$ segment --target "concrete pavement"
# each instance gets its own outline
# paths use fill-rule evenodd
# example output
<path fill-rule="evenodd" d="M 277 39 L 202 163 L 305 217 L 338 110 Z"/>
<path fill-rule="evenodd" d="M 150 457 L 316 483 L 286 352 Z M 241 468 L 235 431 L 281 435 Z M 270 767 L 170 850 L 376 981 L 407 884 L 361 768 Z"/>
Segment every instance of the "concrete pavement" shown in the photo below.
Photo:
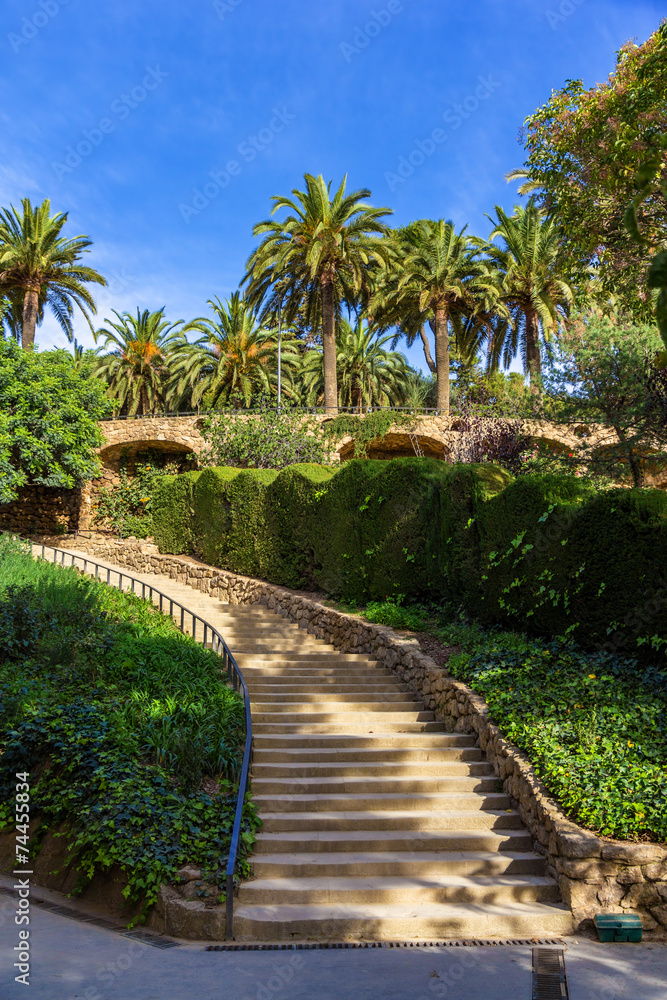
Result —
<path fill-rule="evenodd" d="M 531 950 L 529 946 L 500 946 L 241 952 L 207 952 L 202 945 L 188 943 L 166 950 L 35 907 L 31 911 L 31 954 L 30 987 L 14 982 L 13 948 L 19 941 L 13 919 L 14 900 L 0 894 L 0 997 L 5 1000 L 26 996 L 39 1000 L 181 1000 L 195 996 L 197 1000 L 382 1000 L 529 1000 L 531 993 Z M 579 938 L 568 938 L 564 945 L 571 1000 L 664 1000 L 667 995 L 667 945 L 604 945 Z"/>

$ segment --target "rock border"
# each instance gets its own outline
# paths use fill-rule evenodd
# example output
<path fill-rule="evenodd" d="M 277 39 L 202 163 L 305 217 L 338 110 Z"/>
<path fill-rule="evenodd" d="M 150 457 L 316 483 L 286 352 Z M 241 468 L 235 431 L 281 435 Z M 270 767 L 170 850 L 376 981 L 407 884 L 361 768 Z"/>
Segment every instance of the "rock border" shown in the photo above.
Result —
<path fill-rule="evenodd" d="M 400 677 L 450 731 L 476 733 L 480 745 L 533 838 L 536 850 L 546 857 L 548 872 L 558 881 L 563 900 L 573 913 L 575 931 L 591 929 L 593 915 L 602 912 L 638 912 L 649 938 L 662 937 L 667 926 L 667 845 L 613 840 L 600 837 L 572 822 L 546 789 L 526 755 L 505 738 L 490 716 L 487 702 L 462 682 L 455 679 L 420 649 L 417 640 L 402 637 L 391 629 L 331 608 L 287 588 L 211 567 L 191 557 L 162 554 L 152 543 L 81 535 L 77 537 L 33 539 L 63 548 L 75 548 L 133 571 L 160 573 L 233 605 L 262 603 L 313 634 L 328 641 L 343 652 L 368 654 Z"/>

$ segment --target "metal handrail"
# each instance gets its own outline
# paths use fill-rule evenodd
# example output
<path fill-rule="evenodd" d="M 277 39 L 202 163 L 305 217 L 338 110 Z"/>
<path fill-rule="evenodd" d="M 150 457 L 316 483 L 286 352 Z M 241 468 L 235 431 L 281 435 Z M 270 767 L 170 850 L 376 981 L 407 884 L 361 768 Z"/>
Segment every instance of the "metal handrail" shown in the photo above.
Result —
<path fill-rule="evenodd" d="M 106 584 L 123 591 L 123 579 L 131 583 L 132 592 L 136 594 L 135 584 L 141 587 L 141 597 L 154 603 L 153 594 L 159 598 L 159 610 L 164 613 L 164 604 L 168 601 L 170 617 L 174 618 L 174 609 L 180 612 L 180 621 L 176 622 L 181 631 L 185 633 L 185 620 L 188 615 L 192 621 L 192 637 L 196 640 L 197 622 L 203 626 L 202 644 L 207 648 L 209 632 L 211 650 L 221 657 L 230 683 L 235 691 L 242 689 L 245 710 L 246 737 L 231 841 L 226 872 L 226 940 L 233 940 L 233 903 L 234 879 L 245 799 L 248 786 L 253 747 L 250 701 L 247 684 L 232 653 L 220 633 L 208 622 L 162 591 L 129 574 L 69 551 L 41 544 L 41 558 L 47 561 L 46 550 L 53 551 L 53 563 L 57 564 L 60 555 L 60 565 L 64 567 L 66 556 L 72 561 L 68 564 L 75 568 L 77 559 L 83 563 L 83 572 L 87 574 L 89 565 L 94 567 L 94 579 L 100 580 L 100 570 L 106 571 Z M 118 583 L 114 584 L 112 580 L 113 575 L 119 576 Z"/>
<path fill-rule="evenodd" d="M 319 415 L 326 416 L 328 411 L 332 410 L 332 415 L 347 415 L 364 416 L 374 413 L 403 413 L 415 416 L 441 415 L 441 409 L 436 407 L 420 407 L 410 406 L 398 407 L 373 405 L 375 406 L 364 407 L 361 414 L 358 407 L 349 407 L 339 406 L 327 408 L 323 406 L 297 407 L 289 407 L 289 412 L 298 415 Z M 140 415 L 119 415 L 99 418 L 98 423 L 118 421 L 138 421 L 164 418 L 221 416 L 226 415 L 237 416 L 262 414 L 266 410 L 251 407 L 235 410 L 213 409 L 194 411 L 178 411 L 168 410 Z M 500 418 L 528 422 L 533 421 L 552 422 L 564 425 L 604 424 L 604 420 L 591 417 L 577 419 L 550 421 L 546 418 L 507 415 L 500 413 Z M 455 418 L 463 416 L 454 405 L 448 415 Z M 286 407 L 272 406 L 271 411 L 287 410 Z"/>

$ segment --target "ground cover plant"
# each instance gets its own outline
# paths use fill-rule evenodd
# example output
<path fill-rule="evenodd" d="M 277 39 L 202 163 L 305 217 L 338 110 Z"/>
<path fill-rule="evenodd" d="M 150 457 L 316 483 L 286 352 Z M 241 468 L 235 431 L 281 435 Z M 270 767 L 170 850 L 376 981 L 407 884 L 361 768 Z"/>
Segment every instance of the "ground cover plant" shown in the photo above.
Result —
<path fill-rule="evenodd" d="M 14 774 L 29 771 L 32 816 L 41 819 L 29 845 L 35 853 L 47 831 L 65 835 L 80 874 L 78 889 L 83 889 L 94 873 L 119 865 L 127 877 L 126 897 L 142 904 L 142 915 L 155 902 L 160 885 L 173 879 L 185 862 L 199 866 L 212 886 L 222 887 L 236 803 L 236 786 L 245 737 L 242 699 L 221 680 L 219 658 L 180 633 L 172 621 L 144 601 L 84 577 L 75 571 L 35 561 L 22 543 L 2 535 L 0 543 L 0 831 L 14 828 Z M 257 819 L 248 801 L 242 832 L 243 851 L 252 845 Z M 246 862 L 240 862 L 239 874 L 247 874 Z"/>
<path fill-rule="evenodd" d="M 485 628 L 450 605 L 410 605 L 388 600 L 357 609 L 368 620 L 419 633 L 423 647 L 454 675 L 487 700 L 492 718 L 515 745 L 526 752 L 547 788 L 575 821 L 601 835 L 626 839 L 667 841 L 667 672 L 609 650 L 585 651 L 562 637 L 547 641 L 496 628 Z"/>

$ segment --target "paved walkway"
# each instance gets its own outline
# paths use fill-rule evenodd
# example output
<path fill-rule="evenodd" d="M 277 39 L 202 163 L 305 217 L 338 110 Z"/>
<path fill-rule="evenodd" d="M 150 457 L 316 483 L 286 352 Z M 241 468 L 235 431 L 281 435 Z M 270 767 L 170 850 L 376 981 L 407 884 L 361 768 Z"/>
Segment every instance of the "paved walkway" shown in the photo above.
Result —
<path fill-rule="evenodd" d="M 238 952 L 206 952 L 201 945 L 184 945 L 166 951 L 33 907 L 31 915 L 31 941 L 32 959 L 29 990 L 14 981 L 12 948 L 18 943 L 11 898 L 0 894 L 0 996 L 5 1000 L 26 996 L 41 1000 L 181 1000 L 194 995 L 199 1000 L 402 1000 L 529 1000 L 531 985 L 531 948 L 509 946 L 460 948 Z M 566 961 L 571 1000 L 664 1000 L 667 995 L 667 945 L 604 945 L 571 937 L 566 944 Z"/>

